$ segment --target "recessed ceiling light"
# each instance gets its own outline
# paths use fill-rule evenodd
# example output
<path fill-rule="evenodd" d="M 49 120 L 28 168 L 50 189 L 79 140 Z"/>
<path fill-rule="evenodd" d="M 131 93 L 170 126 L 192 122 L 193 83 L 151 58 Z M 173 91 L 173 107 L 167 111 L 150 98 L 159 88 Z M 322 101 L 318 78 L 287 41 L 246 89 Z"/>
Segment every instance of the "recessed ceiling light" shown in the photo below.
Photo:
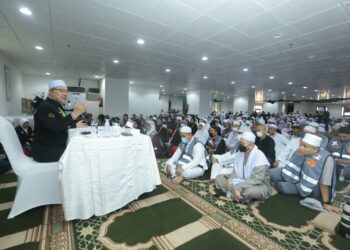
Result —
<path fill-rule="evenodd" d="M 187 89 L 188 88 L 184 88 L 185 92 Z"/>
<path fill-rule="evenodd" d="M 101 78 L 101 76 L 97 75 L 93 76 L 96 78 Z"/>
<path fill-rule="evenodd" d="M 341 96 L 338 96 L 338 98 L 341 98 Z"/>
<path fill-rule="evenodd" d="M 227 96 L 228 100 L 230 97 L 231 96 Z"/>
<path fill-rule="evenodd" d="M 243 68 L 243 71 L 246 72 L 250 69 L 247 68 Z"/>
<path fill-rule="evenodd" d="M 292 85 L 294 83 L 292 82 L 288 82 L 288 85 Z"/>
<path fill-rule="evenodd" d="M 281 92 L 281 94 L 285 94 L 285 92 Z"/>
<path fill-rule="evenodd" d="M 333 97 L 336 95 L 334 94 L 330 95 Z"/>
<path fill-rule="evenodd" d="M 316 57 L 315 55 L 311 55 L 307 57 L 310 59 L 312 59 Z"/>
<path fill-rule="evenodd" d="M 231 81 L 231 84 L 235 84 L 235 81 Z"/>
<path fill-rule="evenodd" d="M 138 39 L 137 42 L 139 45 L 142 45 L 146 42 L 142 39 Z"/>
<path fill-rule="evenodd" d="M 274 76 L 269 76 L 269 79 L 274 79 Z"/>
<path fill-rule="evenodd" d="M 313 98 L 312 97 L 308 98 L 312 100 Z"/>
<path fill-rule="evenodd" d="M 39 51 L 43 50 L 43 47 L 41 46 L 35 46 L 36 51 L 37 50 L 41 50 Z"/>
<path fill-rule="evenodd" d="M 119 62 L 119 60 L 115 59 L 114 58 L 113 63 L 118 64 Z"/>
<path fill-rule="evenodd" d="M 129 81 L 129 84 L 134 84 L 134 82 L 133 81 Z"/>
<path fill-rule="evenodd" d="M 18 10 L 23 14 L 29 16 L 33 15 L 32 14 L 32 11 L 28 8 L 26 7 L 22 7 Z"/>
<path fill-rule="evenodd" d="M 46 72 L 45 75 L 49 75 L 48 76 L 52 74 L 50 72 Z"/>
<path fill-rule="evenodd" d="M 293 96 L 296 96 L 296 94 L 293 94 Z"/>
<path fill-rule="evenodd" d="M 267 90 L 270 92 L 273 90 L 269 89 Z"/>
<path fill-rule="evenodd" d="M 305 96 L 302 96 L 302 98 L 305 98 Z"/>
<path fill-rule="evenodd" d="M 160 85 L 160 88 L 163 88 L 163 85 Z"/>
<path fill-rule="evenodd" d="M 316 90 L 315 88 L 314 92 L 318 92 L 317 88 Z"/>
<path fill-rule="evenodd" d="M 203 76 L 203 79 L 208 79 L 208 76 Z"/>
<path fill-rule="evenodd" d="M 221 95 L 225 94 L 223 93 L 225 92 L 221 92 Z"/>
<path fill-rule="evenodd" d="M 169 73 L 171 71 L 168 67 L 166 70 L 165 68 L 165 72 Z"/>
<path fill-rule="evenodd" d="M 305 89 L 309 88 L 307 86 L 303 86 L 304 90 Z"/>
<path fill-rule="evenodd" d="M 182 93 L 185 94 L 184 90 Z"/>
<path fill-rule="evenodd" d="M 272 36 L 277 39 L 277 38 L 281 38 L 282 36 L 282 34 L 281 33 L 277 33 Z"/>
<path fill-rule="evenodd" d="M 166 90 L 162 89 L 163 92 L 166 92 L 164 91 Z"/>
<path fill-rule="evenodd" d="M 255 88 L 255 84 L 254 86 L 253 84 L 251 88 Z"/>
<path fill-rule="evenodd" d="M 208 59 L 208 57 L 206 56 L 204 56 L 200 59 L 203 61 L 207 61 Z"/>

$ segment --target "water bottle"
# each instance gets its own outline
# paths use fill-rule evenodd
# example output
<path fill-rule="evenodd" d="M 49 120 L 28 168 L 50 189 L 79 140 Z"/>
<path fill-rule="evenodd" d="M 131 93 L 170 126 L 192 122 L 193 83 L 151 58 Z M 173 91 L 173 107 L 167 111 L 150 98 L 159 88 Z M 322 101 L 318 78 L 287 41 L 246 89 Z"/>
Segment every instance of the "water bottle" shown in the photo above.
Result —
<path fill-rule="evenodd" d="M 231 199 L 232 197 L 232 192 L 228 191 L 226 193 L 226 198 Z"/>
<path fill-rule="evenodd" d="M 110 126 L 109 119 L 107 119 L 105 120 L 104 131 L 104 135 L 105 137 L 109 137 L 110 135 Z"/>
<path fill-rule="evenodd" d="M 339 177 L 339 181 L 342 182 L 345 180 L 344 174 L 344 170 L 343 168 L 340 172 Z"/>

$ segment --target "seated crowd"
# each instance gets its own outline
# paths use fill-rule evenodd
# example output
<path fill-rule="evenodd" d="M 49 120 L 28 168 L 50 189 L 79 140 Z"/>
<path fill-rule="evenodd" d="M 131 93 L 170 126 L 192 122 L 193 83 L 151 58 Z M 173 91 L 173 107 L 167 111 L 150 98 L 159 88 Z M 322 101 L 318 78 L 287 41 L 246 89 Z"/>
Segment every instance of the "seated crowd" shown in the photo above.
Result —
<path fill-rule="evenodd" d="M 309 198 L 303 203 L 311 208 L 321 210 L 334 210 L 333 203 L 335 195 L 335 185 L 337 181 L 350 181 L 350 129 L 348 120 L 332 118 L 325 123 L 318 116 L 294 114 L 282 114 L 256 113 L 246 116 L 242 113 L 218 113 L 214 112 L 206 118 L 195 115 L 184 115 L 177 111 L 166 113 L 162 110 L 159 114 L 146 117 L 133 114 L 130 118 L 126 113 L 121 118 L 99 115 L 97 119 L 98 125 L 103 126 L 107 117 L 113 125 L 130 126 L 151 138 L 156 157 L 168 158 L 165 165 L 165 171 L 175 184 L 180 184 L 183 180 L 198 178 L 209 172 L 209 181 L 215 184 L 217 197 L 222 196 L 243 204 L 247 204 L 252 200 L 266 200 L 272 195 L 274 187 L 278 192 L 287 195 L 297 195 L 303 198 Z M 26 155 L 31 156 L 31 143 L 33 136 L 28 120 L 22 119 L 16 129 L 20 142 Z M 92 114 L 83 113 L 79 119 L 90 125 L 92 121 Z M 1 158 L 1 164 L 8 166 L 8 162 Z"/>

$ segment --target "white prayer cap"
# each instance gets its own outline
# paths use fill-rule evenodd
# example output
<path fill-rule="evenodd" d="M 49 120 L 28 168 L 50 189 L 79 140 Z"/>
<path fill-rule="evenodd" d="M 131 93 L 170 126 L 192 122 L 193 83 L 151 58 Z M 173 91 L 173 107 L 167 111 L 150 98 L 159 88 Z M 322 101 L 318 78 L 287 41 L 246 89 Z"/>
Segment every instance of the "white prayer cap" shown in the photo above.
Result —
<path fill-rule="evenodd" d="M 229 119 L 225 119 L 223 122 L 223 124 L 226 124 L 231 125 L 231 121 Z"/>
<path fill-rule="evenodd" d="M 305 126 L 304 129 L 305 134 L 306 133 L 310 133 L 315 134 L 316 132 L 316 128 L 311 126 Z"/>
<path fill-rule="evenodd" d="M 204 127 L 206 126 L 206 123 L 203 121 L 202 121 L 198 124 Z"/>
<path fill-rule="evenodd" d="M 181 126 L 180 133 L 187 133 L 192 134 L 192 129 L 191 128 L 187 126 L 183 126 L 182 128 Z"/>
<path fill-rule="evenodd" d="M 274 128 L 277 129 L 277 125 L 272 123 L 267 125 L 269 126 L 268 127 Z"/>
<path fill-rule="evenodd" d="M 325 128 L 323 127 L 319 127 L 319 132 L 321 133 L 325 133 Z"/>
<path fill-rule="evenodd" d="M 52 80 L 54 81 L 50 81 L 49 84 L 49 89 L 52 89 L 58 87 L 66 87 L 67 89 L 67 86 L 63 80 Z"/>
<path fill-rule="evenodd" d="M 240 138 L 247 140 L 247 141 L 255 143 L 256 136 L 251 132 L 249 131 L 245 131 L 242 135 L 242 137 Z"/>
<path fill-rule="evenodd" d="M 177 120 L 182 121 L 182 117 L 176 117 Z"/>
<path fill-rule="evenodd" d="M 241 123 L 239 121 L 235 120 L 234 122 L 233 120 L 233 125 L 239 125 L 240 127 Z"/>
<path fill-rule="evenodd" d="M 313 121 L 314 122 L 311 122 L 307 125 L 317 128 L 319 127 L 319 124 L 318 123 Z"/>
<path fill-rule="evenodd" d="M 19 124 L 22 125 L 26 122 L 29 122 L 29 119 L 25 117 L 24 117 L 19 120 Z"/>
<path fill-rule="evenodd" d="M 322 142 L 322 138 L 318 136 L 308 133 L 306 133 L 302 140 L 304 142 L 315 147 L 318 147 L 319 148 Z"/>

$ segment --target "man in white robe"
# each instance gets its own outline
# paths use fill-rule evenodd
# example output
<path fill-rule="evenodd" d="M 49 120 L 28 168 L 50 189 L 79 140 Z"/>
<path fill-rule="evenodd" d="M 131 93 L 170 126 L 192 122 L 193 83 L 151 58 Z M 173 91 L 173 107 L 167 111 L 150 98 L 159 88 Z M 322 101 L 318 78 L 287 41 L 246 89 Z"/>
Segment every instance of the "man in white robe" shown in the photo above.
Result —
<path fill-rule="evenodd" d="M 165 169 L 171 178 L 173 183 L 176 184 L 182 183 L 183 179 L 191 179 L 196 178 L 203 175 L 208 168 L 206 161 L 205 154 L 205 150 L 204 145 L 195 138 L 192 134 L 192 130 L 189 126 L 185 126 L 180 129 L 181 142 L 177 149 L 173 155 L 166 163 Z"/>
<path fill-rule="evenodd" d="M 208 129 L 205 122 L 201 121 L 198 126 L 198 130 L 194 136 L 196 138 L 204 145 L 206 144 L 209 138 L 209 134 Z"/>
<path fill-rule="evenodd" d="M 270 184 L 269 169 L 269 163 L 264 154 L 256 147 L 255 142 L 256 136 L 251 132 L 244 132 L 240 141 L 239 150 L 235 155 L 233 173 L 229 177 L 225 175 L 218 175 L 216 178 L 216 188 L 226 192 L 228 191 L 232 193 L 233 198 L 236 202 L 247 203 L 252 199 L 263 200 L 269 198 L 271 195 L 272 189 Z"/>

